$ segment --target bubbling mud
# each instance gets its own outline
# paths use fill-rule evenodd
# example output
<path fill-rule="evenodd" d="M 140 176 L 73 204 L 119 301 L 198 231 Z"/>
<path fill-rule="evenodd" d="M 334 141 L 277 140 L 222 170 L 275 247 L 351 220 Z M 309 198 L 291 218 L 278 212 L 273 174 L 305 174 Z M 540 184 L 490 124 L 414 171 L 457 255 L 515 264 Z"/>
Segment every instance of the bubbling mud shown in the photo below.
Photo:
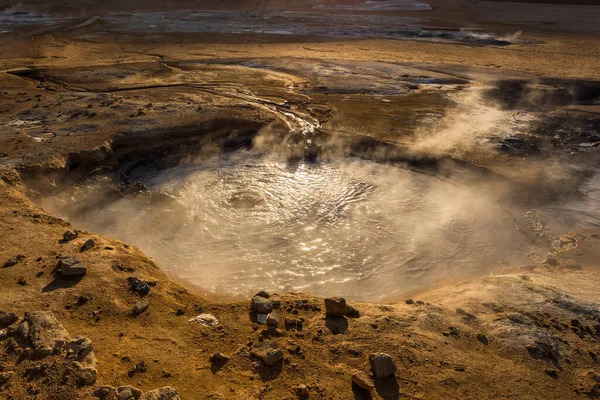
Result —
<path fill-rule="evenodd" d="M 322 160 L 316 163 L 299 162 L 291 163 L 283 157 L 250 150 L 239 150 L 163 169 L 140 168 L 129 171 L 129 180 L 142 183 L 141 191 L 125 196 L 111 196 L 117 184 L 110 176 L 97 177 L 44 202 L 46 210 L 67 217 L 77 227 L 116 237 L 138 246 L 157 261 L 165 270 L 212 291 L 231 294 L 247 295 L 259 289 L 275 291 L 300 291 L 322 296 L 337 294 L 353 299 L 376 300 L 421 288 L 441 278 L 483 274 L 505 262 L 525 262 L 545 256 L 545 250 L 526 238 L 512 214 L 492 197 L 477 188 L 399 166 L 354 158 Z"/>

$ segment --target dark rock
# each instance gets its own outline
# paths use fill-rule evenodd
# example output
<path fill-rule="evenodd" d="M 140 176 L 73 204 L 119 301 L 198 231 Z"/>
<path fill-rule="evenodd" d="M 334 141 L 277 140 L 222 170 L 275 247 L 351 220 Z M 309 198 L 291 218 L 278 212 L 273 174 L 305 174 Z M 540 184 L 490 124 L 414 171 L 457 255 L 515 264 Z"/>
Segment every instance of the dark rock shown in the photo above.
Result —
<path fill-rule="evenodd" d="M 185 309 L 181 308 L 180 308 L 175 312 L 176 316 L 181 316 L 185 315 L 186 311 Z"/>
<path fill-rule="evenodd" d="M 263 342 L 256 345 L 253 349 L 251 353 L 254 356 L 261 359 L 266 365 L 272 366 L 278 363 L 283 360 L 284 356 L 283 351 L 274 340 L 270 342 Z"/>
<path fill-rule="evenodd" d="M 483 344 L 486 345 L 490 344 L 489 343 L 489 341 L 486 335 L 482 334 L 477 334 L 476 338 Z"/>
<path fill-rule="evenodd" d="M 74 231 L 67 231 L 63 233 L 63 240 L 66 242 L 72 241 L 78 237 L 78 232 Z"/>
<path fill-rule="evenodd" d="M 545 372 L 547 375 L 556 380 L 559 378 L 558 372 L 556 370 L 552 369 L 546 369 Z"/>
<path fill-rule="evenodd" d="M 149 302 L 145 300 L 140 300 L 142 301 L 137 302 L 134 307 L 132 313 L 136 316 L 141 314 L 145 312 L 149 307 Z"/>
<path fill-rule="evenodd" d="M 303 321 L 299 319 L 293 318 L 285 318 L 285 329 L 288 330 L 293 330 L 302 331 L 303 327 Z"/>
<path fill-rule="evenodd" d="M 23 255 L 18 255 L 9 259 L 4 263 L 3 268 L 6 268 L 11 267 L 17 264 L 24 259 L 25 259 L 25 256 Z"/>
<path fill-rule="evenodd" d="M 269 299 L 270 297 L 270 295 L 265 291 L 261 291 L 257 293 L 254 297 L 263 297 L 261 298 Z"/>
<path fill-rule="evenodd" d="M 80 253 L 82 253 L 91 249 L 95 247 L 95 243 L 93 239 L 89 239 L 83 244 L 80 250 Z"/>
<path fill-rule="evenodd" d="M 410 299 L 409 299 L 404 302 L 408 305 L 413 305 L 415 303 L 414 300 Z"/>
<path fill-rule="evenodd" d="M 76 306 L 80 307 L 84 305 L 89 301 L 89 297 L 84 295 L 80 295 L 78 298 L 76 305 Z"/>
<path fill-rule="evenodd" d="M 145 362 L 146 361 L 141 361 L 140 363 L 136 364 L 132 367 L 128 373 L 129 378 L 130 377 L 132 377 L 137 373 L 145 373 L 147 370 L 147 366 Z"/>
<path fill-rule="evenodd" d="M 467 320 L 476 320 L 477 318 L 476 316 L 472 314 L 467 312 L 463 309 L 461 308 L 457 308 L 456 311 L 457 314 L 462 316 Z"/>
<path fill-rule="evenodd" d="M 259 314 L 270 314 L 273 310 L 273 303 L 263 297 L 257 296 L 256 296 L 252 299 L 251 310 Z"/>
<path fill-rule="evenodd" d="M 347 312 L 347 306 L 345 298 L 335 297 L 332 298 L 327 298 L 324 300 L 326 311 L 326 315 L 333 317 L 339 317 L 344 316 Z"/>
<path fill-rule="evenodd" d="M 230 357 L 220 352 L 216 352 L 212 354 L 210 358 L 210 361 L 214 363 L 226 362 L 230 360 Z"/>
<path fill-rule="evenodd" d="M 126 280 L 129 284 L 130 288 L 130 290 L 143 296 L 148 294 L 150 291 L 150 286 L 145 283 L 136 277 L 130 277 Z"/>
<path fill-rule="evenodd" d="M 346 316 L 350 318 L 359 318 L 360 316 L 360 312 L 356 309 L 353 307 L 349 305 L 347 305 Z"/>
<path fill-rule="evenodd" d="M 376 378 L 383 378 L 387 377 L 391 375 L 396 371 L 396 367 L 392 357 L 387 354 L 383 353 L 374 353 L 369 356 L 369 360 L 371 367 L 373 373 Z"/>

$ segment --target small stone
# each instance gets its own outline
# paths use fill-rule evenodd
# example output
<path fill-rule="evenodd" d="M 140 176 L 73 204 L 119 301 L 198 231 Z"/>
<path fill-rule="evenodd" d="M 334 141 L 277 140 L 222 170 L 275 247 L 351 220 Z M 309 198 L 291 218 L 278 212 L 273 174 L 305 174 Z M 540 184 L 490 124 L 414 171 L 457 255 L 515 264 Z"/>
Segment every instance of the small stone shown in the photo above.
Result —
<path fill-rule="evenodd" d="M 79 263 L 79 264 L 63 266 L 61 269 L 61 275 L 66 277 L 77 276 L 81 276 L 86 275 L 87 271 L 87 267 L 82 263 Z"/>
<path fill-rule="evenodd" d="M 269 314 L 266 321 L 267 326 L 277 328 L 278 324 L 278 320 L 276 316 L 272 314 Z"/>
<path fill-rule="evenodd" d="M 415 303 L 414 300 L 410 299 L 409 299 L 405 301 L 405 304 L 409 305 L 413 305 Z"/>
<path fill-rule="evenodd" d="M 157 389 L 152 391 L 146 392 L 143 399 L 146 400 L 179 400 L 181 399 L 176 390 L 170 387 L 162 387 L 164 388 Z"/>
<path fill-rule="evenodd" d="M 477 340 L 481 342 L 482 344 L 487 345 L 489 344 L 489 341 L 486 335 L 484 334 L 477 334 L 476 336 Z"/>
<path fill-rule="evenodd" d="M 306 385 L 302 384 L 295 388 L 295 392 L 299 399 L 308 399 L 309 397 L 309 389 Z"/>
<path fill-rule="evenodd" d="M 137 400 L 141 398 L 142 394 L 142 391 L 138 389 L 131 386 L 121 386 L 116 389 L 116 396 L 117 400 L 129 400 L 133 399 Z"/>
<path fill-rule="evenodd" d="M 261 291 L 254 295 L 256 296 L 253 297 L 263 297 L 261 298 L 269 299 L 270 295 L 265 291 Z"/>
<path fill-rule="evenodd" d="M 204 314 L 199 314 L 199 315 L 188 320 L 188 323 L 197 323 L 203 326 L 209 327 L 218 325 L 219 321 L 218 320 L 215 316 L 211 314 L 203 313 Z"/>
<path fill-rule="evenodd" d="M 371 367 L 373 373 L 376 378 L 383 378 L 387 377 L 391 375 L 396 371 L 396 367 L 394 362 L 391 356 L 387 354 L 383 353 L 374 353 L 369 356 L 369 360 Z"/>
<path fill-rule="evenodd" d="M 5 268 L 11 267 L 17 264 L 25 258 L 25 256 L 23 255 L 18 255 L 16 256 L 11 258 L 6 261 L 3 266 Z"/>
<path fill-rule="evenodd" d="M 257 314 L 256 317 L 256 321 L 260 324 L 266 324 L 268 318 L 268 314 Z"/>
<path fill-rule="evenodd" d="M 130 369 L 129 374 L 128 372 L 129 377 L 133 377 L 136 373 L 145 373 L 147 370 L 147 366 L 145 362 L 146 361 L 141 361 L 140 363 L 136 364 Z"/>
<path fill-rule="evenodd" d="M 370 391 L 370 392 L 374 390 L 375 388 L 374 384 L 371 378 L 365 373 L 361 371 L 356 371 L 352 376 L 352 382 L 354 383 L 361 388 Z"/>
<path fill-rule="evenodd" d="M 220 352 L 216 352 L 211 355 L 210 360 L 211 362 L 215 362 L 217 363 L 222 362 L 226 362 L 230 360 L 230 357 Z"/>
<path fill-rule="evenodd" d="M 19 320 L 19 317 L 14 313 L 8 313 L 2 310 L 0 310 L 0 329 L 5 329 Z"/>
<path fill-rule="evenodd" d="M 116 388 L 107 385 L 103 385 L 94 390 L 93 395 L 101 399 L 110 398 L 114 396 L 116 397 Z"/>
<path fill-rule="evenodd" d="M 456 314 L 463 316 L 465 320 L 476 320 L 477 318 L 476 316 L 468 312 L 461 308 L 457 308 L 456 310 Z"/>
<path fill-rule="evenodd" d="M 74 231 L 67 231 L 63 233 L 63 240 L 66 242 L 72 241 L 78 237 L 78 232 Z"/>
<path fill-rule="evenodd" d="M 263 297 L 257 296 L 255 296 L 252 300 L 251 308 L 255 313 L 262 314 L 270 314 L 273 310 L 273 303 Z"/>
<path fill-rule="evenodd" d="M 285 329 L 288 330 L 293 330 L 302 331 L 303 325 L 303 324 L 302 320 L 294 318 L 285 318 Z"/>
<path fill-rule="evenodd" d="M 546 369 L 545 372 L 547 375 L 556 380 L 559 378 L 558 372 L 556 370 L 552 369 Z"/>
<path fill-rule="evenodd" d="M 253 349 L 251 353 L 254 356 L 259 358 L 267 365 L 272 366 L 283 360 L 284 356 L 283 351 L 274 340 L 270 342 L 265 342 L 257 344 Z"/>
<path fill-rule="evenodd" d="M 344 316 L 347 312 L 347 308 L 346 299 L 339 297 L 334 297 L 330 298 L 326 298 L 324 301 L 326 310 L 326 315 L 332 317 L 339 317 Z"/>
<path fill-rule="evenodd" d="M 134 276 L 127 278 L 127 281 L 130 287 L 130 290 L 143 296 L 148 294 L 150 291 L 150 286 L 145 283 L 138 278 Z"/>
<path fill-rule="evenodd" d="M 93 239 L 89 239 L 83 244 L 80 250 L 80 253 L 82 253 L 91 249 L 95 247 L 95 243 Z"/>
<path fill-rule="evenodd" d="M 181 316 L 185 315 L 185 310 L 186 309 L 180 308 L 175 312 L 176 316 Z"/>
<path fill-rule="evenodd" d="M 133 310 L 133 314 L 137 316 L 145 312 L 149 307 L 149 302 L 145 300 L 140 300 L 142 301 L 137 302 L 134 307 Z"/>

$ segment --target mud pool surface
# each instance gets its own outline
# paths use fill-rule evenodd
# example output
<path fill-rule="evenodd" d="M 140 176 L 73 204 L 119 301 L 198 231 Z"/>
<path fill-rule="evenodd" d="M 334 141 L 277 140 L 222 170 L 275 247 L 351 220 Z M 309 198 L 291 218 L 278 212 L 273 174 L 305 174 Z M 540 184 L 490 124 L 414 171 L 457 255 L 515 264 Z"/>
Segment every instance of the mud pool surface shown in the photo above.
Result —
<path fill-rule="evenodd" d="M 165 270 L 215 292 L 246 295 L 260 288 L 276 291 L 299 291 L 325 296 L 333 293 L 360 300 L 376 300 L 421 288 L 437 279 L 485 274 L 504 263 L 524 263 L 545 260 L 553 235 L 549 227 L 559 229 L 582 222 L 598 225 L 600 218 L 595 177 L 589 184 L 590 194 L 540 210 L 509 208 L 481 188 L 396 166 L 353 158 L 345 158 L 313 163 L 288 163 L 285 159 L 252 151 L 239 151 L 183 164 L 166 170 L 140 168 L 131 172 L 128 178 L 142 183 L 150 190 L 124 196 L 114 196 L 117 184 L 111 177 L 100 177 L 45 201 L 44 207 L 51 212 L 68 217 L 75 226 L 128 241 L 155 258 Z M 583 219 L 579 220 L 581 207 L 588 210 Z M 535 240 L 543 236 L 546 242 Z"/>

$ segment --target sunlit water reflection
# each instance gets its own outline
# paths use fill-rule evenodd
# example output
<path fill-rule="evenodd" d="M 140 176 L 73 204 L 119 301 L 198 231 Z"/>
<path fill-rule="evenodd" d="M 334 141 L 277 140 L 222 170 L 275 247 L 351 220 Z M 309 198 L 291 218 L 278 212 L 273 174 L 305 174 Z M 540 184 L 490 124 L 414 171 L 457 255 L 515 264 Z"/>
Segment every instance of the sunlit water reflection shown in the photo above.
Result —
<path fill-rule="evenodd" d="M 147 201 L 143 195 L 103 201 L 110 185 L 106 178 L 93 181 L 60 199 L 48 199 L 45 206 L 55 213 L 69 216 L 74 226 L 117 237 L 136 245 L 155 258 L 163 268 L 202 287 L 219 292 L 246 295 L 260 289 L 279 291 L 303 291 L 322 296 L 336 294 L 355 299 L 374 300 L 419 288 L 437 279 L 462 274 L 484 273 L 501 262 L 527 259 L 530 244 L 515 228 L 514 220 L 488 195 L 471 188 L 395 166 L 356 159 L 342 159 L 312 164 L 308 163 L 290 164 L 283 159 L 250 152 L 237 152 L 160 171 L 141 169 L 134 171 L 131 177 L 144 183 L 152 192 L 170 193 L 176 201 Z"/>

